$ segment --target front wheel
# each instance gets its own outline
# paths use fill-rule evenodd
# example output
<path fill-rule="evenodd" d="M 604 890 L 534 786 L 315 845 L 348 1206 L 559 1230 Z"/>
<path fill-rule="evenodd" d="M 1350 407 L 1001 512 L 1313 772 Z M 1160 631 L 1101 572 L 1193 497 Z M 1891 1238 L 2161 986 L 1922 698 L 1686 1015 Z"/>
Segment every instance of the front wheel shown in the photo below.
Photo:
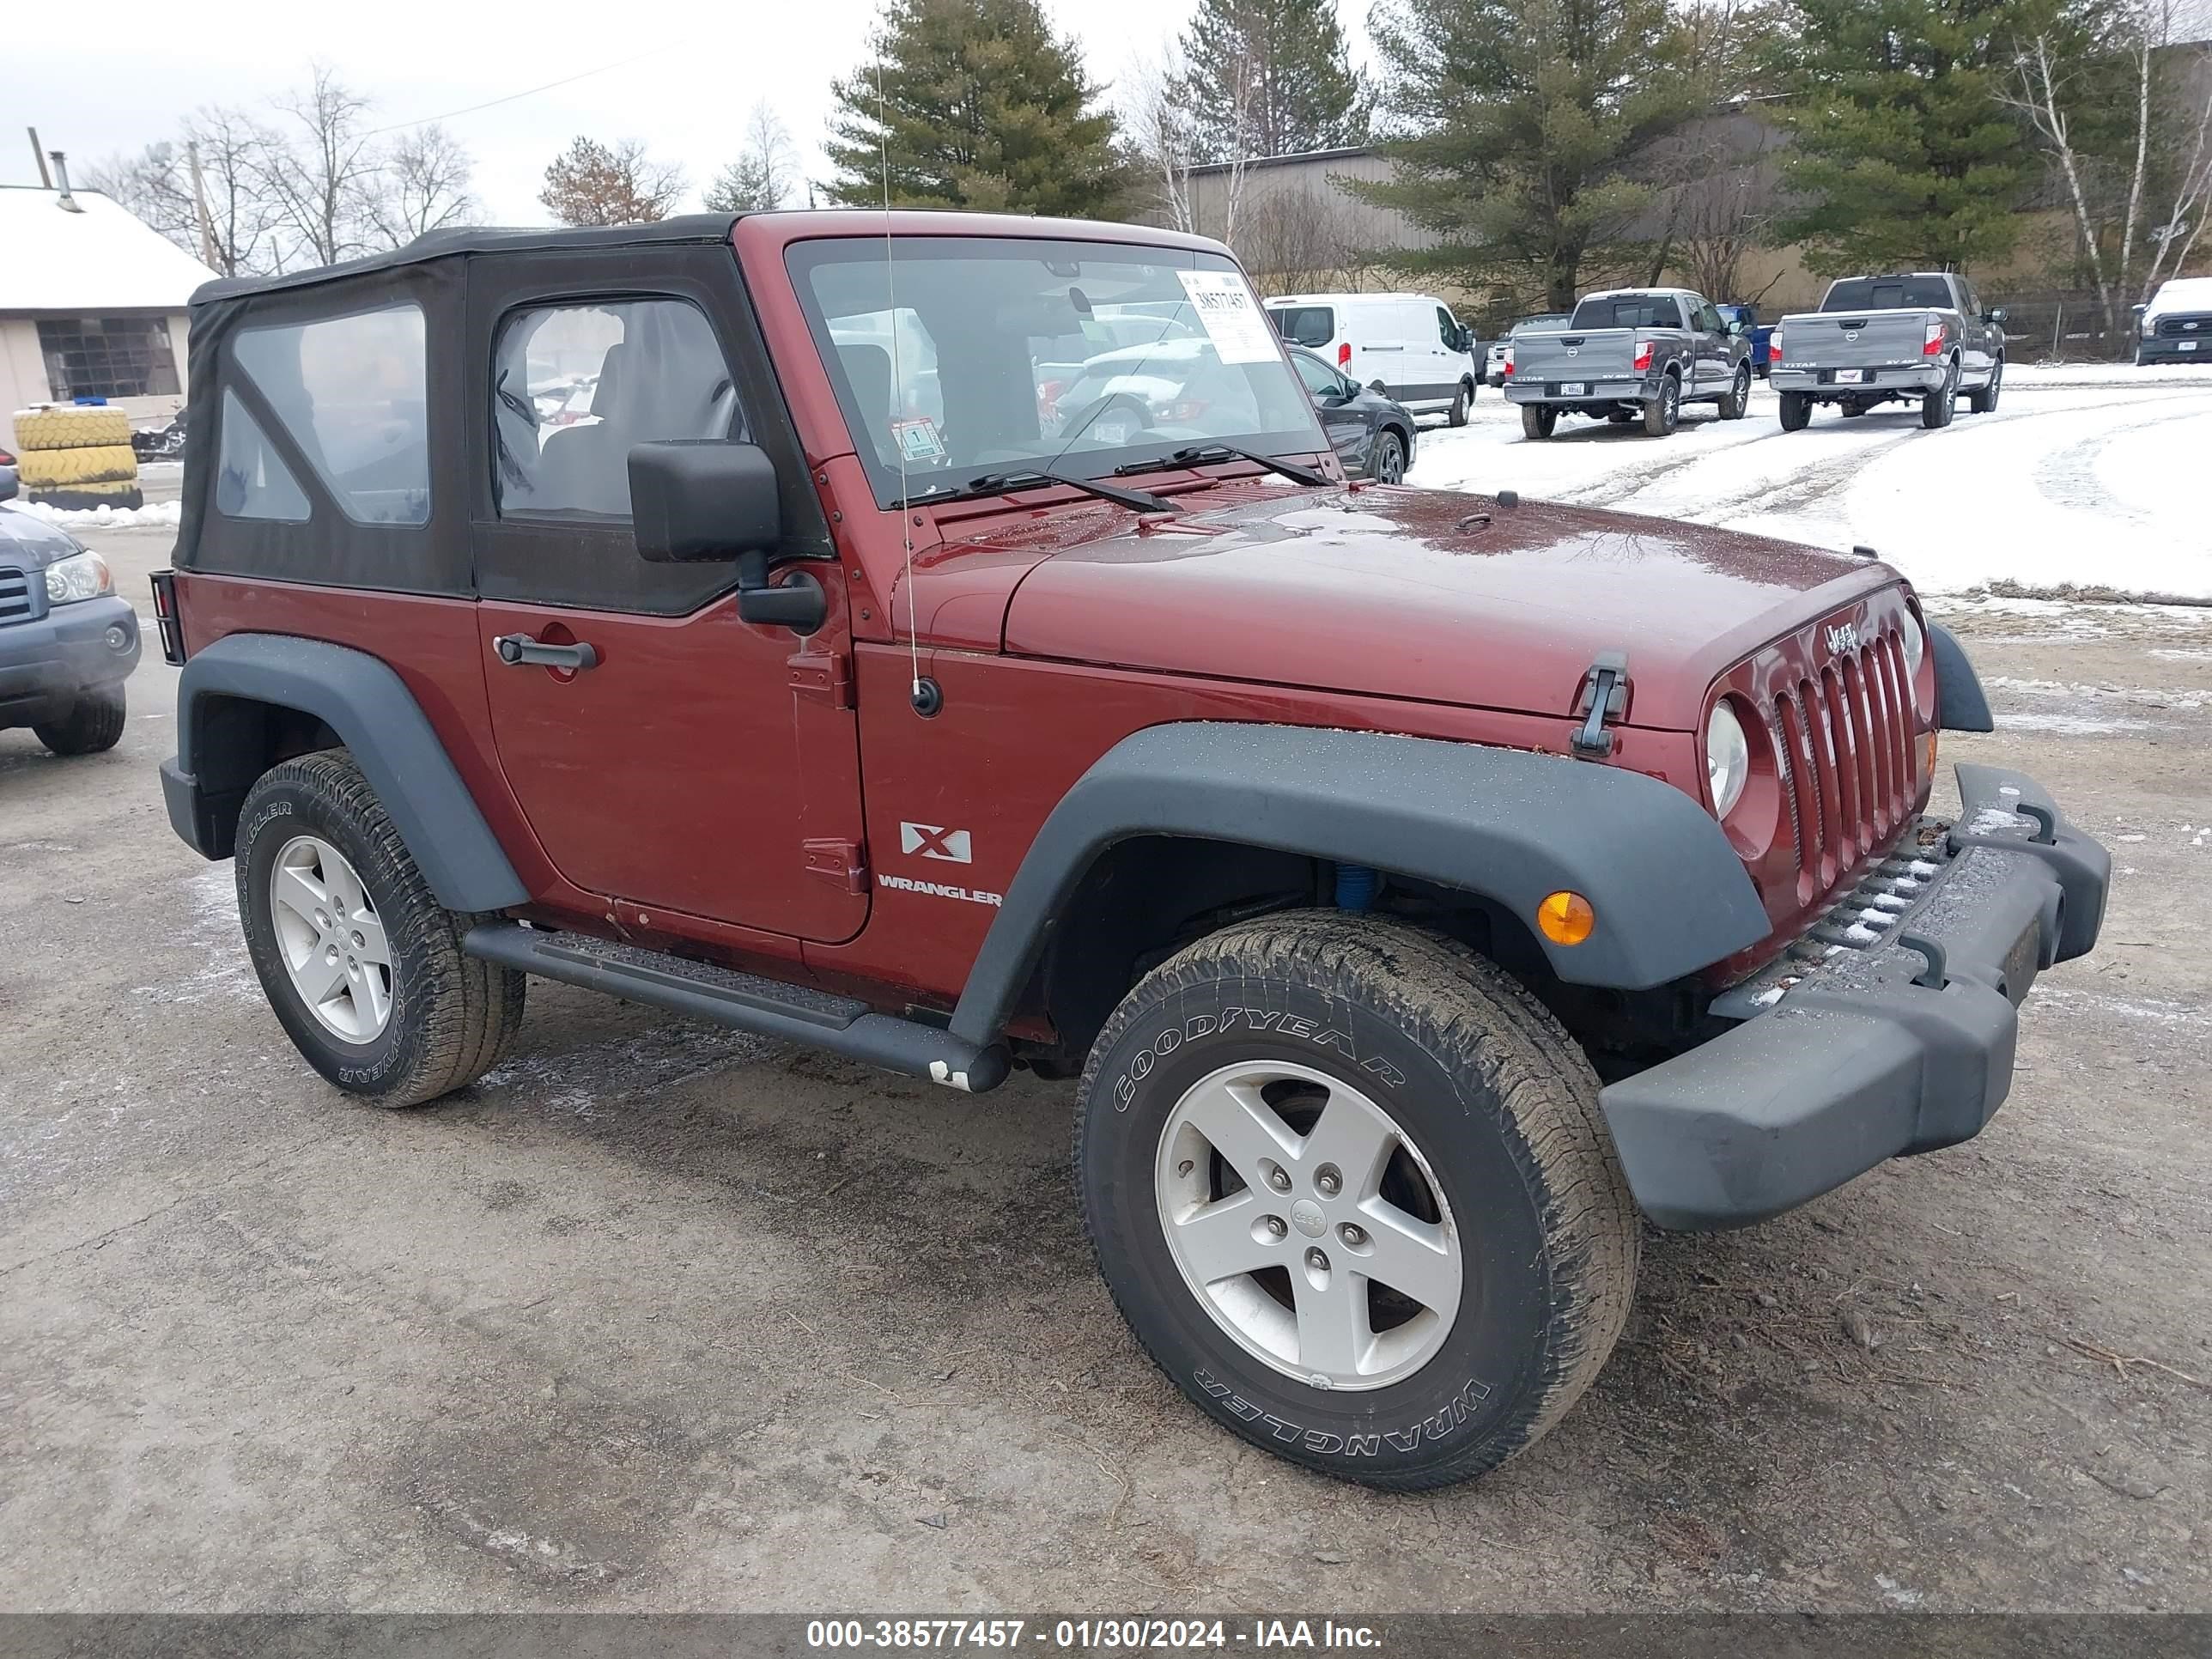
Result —
<path fill-rule="evenodd" d="M 1154 970 L 1123 1000 L 1093 1047 L 1079 1097 L 1076 1165 L 1086 1226 L 1112 1294 L 1145 1348 L 1195 1404 L 1227 1430 L 1291 1461 L 1340 1478 L 1403 1491 L 1434 1487 L 1486 1473 L 1543 1435 L 1594 1380 L 1620 1333 L 1634 1291 L 1638 1221 L 1598 1109 L 1598 1082 L 1580 1050 L 1526 989 L 1485 959 L 1436 934 L 1335 911 L 1268 916 L 1205 938 Z"/>
<path fill-rule="evenodd" d="M 241 805 L 234 865 L 239 907 L 251 957 L 273 1012 L 304 1058 L 334 1085 L 389 1107 L 420 1103 L 466 1085 L 496 1064 L 519 1028 L 524 1007 L 525 975 L 464 955 L 459 939 L 477 918 L 441 908 L 380 800 L 345 750 L 312 753 L 274 767 L 254 783 Z"/>
<path fill-rule="evenodd" d="M 68 715 L 60 720 L 34 725 L 33 734 L 51 752 L 62 757 L 82 756 L 111 750 L 119 740 L 126 724 L 126 698 L 124 686 L 120 683 L 80 692 Z"/>
<path fill-rule="evenodd" d="M 1671 435 L 1679 424 L 1680 388 L 1679 380 L 1670 374 L 1663 376 L 1656 396 L 1644 404 L 1643 416 L 1645 431 L 1650 436 Z"/>
<path fill-rule="evenodd" d="M 1969 393 L 1969 411 L 1978 414 L 1991 412 L 1997 407 L 2004 371 L 2004 361 L 1999 358 L 1993 362 L 1987 386 Z"/>
<path fill-rule="evenodd" d="M 1369 472 L 1376 481 L 1388 484 L 1402 483 L 1406 465 L 1404 443 L 1396 433 L 1386 428 L 1376 434 Z"/>
<path fill-rule="evenodd" d="M 1725 420 L 1741 419 L 1747 411 L 1752 384 L 1752 370 L 1747 363 L 1738 367 L 1728 393 L 1720 400 L 1718 409 L 1720 417 Z"/>
<path fill-rule="evenodd" d="M 1809 422 L 1813 404 L 1809 395 L 1802 392 L 1785 391 L 1779 393 L 1779 423 L 1783 431 L 1792 432 L 1803 429 Z"/>
<path fill-rule="evenodd" d="M 1520 407 L 1524 438 L 1529 440 L 1549 440 L 1556 427 L 1559 411 L 1555 406 L 1533 404 L 1524 404 Z"/>

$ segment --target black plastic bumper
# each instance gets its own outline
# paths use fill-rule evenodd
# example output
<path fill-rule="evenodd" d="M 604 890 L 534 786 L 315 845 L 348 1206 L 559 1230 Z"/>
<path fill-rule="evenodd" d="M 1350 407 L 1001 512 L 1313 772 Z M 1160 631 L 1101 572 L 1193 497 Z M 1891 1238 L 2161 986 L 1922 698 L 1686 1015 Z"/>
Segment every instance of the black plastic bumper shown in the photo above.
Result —
<path fill-rule="evenodd" d="M 2045 793 L 2027 778 L 1996 768 L 1958 766 L 1963 810 L 1958 823 L 1923 848 L 1915 838 L 1869 880 L 1891 896 L 1842 920 L 1869 939 L 1799 952 L 1715 1005 L 1751 1016 L 1717 1039 L 1602 1091 L 1601 1103 L 1632 1191 L 1647 1216 L 1662 1228 L 1709 1231 L 1757 1222 L 1828 1192 L 1889 1158 L 1949 1146 L 1976 1135 L 1998 1108 L 2011 1083 L 2019 1006 L 2039 970 L 2089 951 L 2101 926 L 2111 865 L 2104 848 L 2068 825 Z"/>
<path fill-rule="evenodd" d="M 199 787 L 198 779 L 180 770 L 177 756 L 161 761 L 159 769 L 167 812 L 174 833 L 203 857 L 213 861 L 233 855 L 232 836 L 226 831 L 226 823 L 235 825 L 237 801 L 230 801 L 228 820 L 217 809 L 217 805 Z"/>

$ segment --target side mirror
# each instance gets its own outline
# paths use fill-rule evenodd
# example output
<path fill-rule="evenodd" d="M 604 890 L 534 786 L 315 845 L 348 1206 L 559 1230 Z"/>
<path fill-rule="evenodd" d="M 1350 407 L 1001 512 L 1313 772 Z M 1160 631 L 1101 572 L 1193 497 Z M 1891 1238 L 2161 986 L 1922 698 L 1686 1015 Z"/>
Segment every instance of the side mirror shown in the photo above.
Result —
<path fill-rule="evenodd" d="M 653 562 L 738 562 L 738 613 L 745 622 L 788 627 L 802 635 L 820 629 L 827 615 L 827 596 L 817 580 L 805 572 L 781 586 L 772 582 L 773 559 L 782 541 L 778 481 L 772 459 L 757 445 L 721 440 L 654 441 L 633 446 L 629 455 L 635 536 L 641 557 Z"/>
<path fill-rule="evenodd" d="M 2132 314 L 2138 319 L 2142 318 L 2146 313 L 2148 307 L 2147 302 L 2139 302 L 2132 305 L 2130 308 Z"/>
<path fill-rule="evenodd" d="M 1726 323 L 1724 331 L 1730 337 L 1741 337 L 1745 332 L 1745 326 L 1741 319 L 1730 319 Z"/>
<path fill-rule="evenodd" d="M 17 496 L 19 489 L 19 474 L 14 466 L 0 466 L 0 501 L 13 500 Z"/>
<path fill-rule="evenodd" d="M 2007 320 L 2008 313 L 2005 307 L 1996 307 L 1987 313 L 1987 320 L 1992 324 L 2002 325 Z"/>

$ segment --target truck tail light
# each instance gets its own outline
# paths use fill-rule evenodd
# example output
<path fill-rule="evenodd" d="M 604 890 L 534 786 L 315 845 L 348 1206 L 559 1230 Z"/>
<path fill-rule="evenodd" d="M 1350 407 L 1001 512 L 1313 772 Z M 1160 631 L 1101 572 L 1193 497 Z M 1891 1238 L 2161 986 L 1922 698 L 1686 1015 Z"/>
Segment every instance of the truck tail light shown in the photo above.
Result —
<path fill-rule="evenodd" d="M 1510 378 L 1514 374 L 1515 369 L 1514 347 L 1509 343 L 1504 349 L 1501 362 L 1501 373 L 1504 377 Z"/>
<path fill-rule="evenodd" d="M 1638 340 L 1632 367 L 1638 373 L 1648 372 L 1651 366 L 1654 352 L 1654 343 L 1649 340 Z"/>
<path fill-rule="evenodd" d="M 1930 322 L 1925 325 L 1923 351 L 1923 356 L 1932 357 L 1941 354 L 1944 338 L 1944 325 L 1940 322 Z"/>
<path fill-rule="evenodd" d="M 1352 354 L 1352 347 L 1351 343 L 1347 341 L 1340 343 L 1337 352 L 1337 364 L 1340 369 L 1348 368 Z"/>
<path fill-rule="evenodd" d="M 173 571 L 164 569 L 151 573 L 155 614 L 165 661 L 173 665 L 180 665 L 186 660 L 175 601 Z"/>
<path fill-rule="evenodd" d="M 1769 346 L 1769 355 L 1770 362 L 1778 362 L 1783 355 L 1783 334 L 1781 330 L 1778 327 L 1770 333 Z"/>

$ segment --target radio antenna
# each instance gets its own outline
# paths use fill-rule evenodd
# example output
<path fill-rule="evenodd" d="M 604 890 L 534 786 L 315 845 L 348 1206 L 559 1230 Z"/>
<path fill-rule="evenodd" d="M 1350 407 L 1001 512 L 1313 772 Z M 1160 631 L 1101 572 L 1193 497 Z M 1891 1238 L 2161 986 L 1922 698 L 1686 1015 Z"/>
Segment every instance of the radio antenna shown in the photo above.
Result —
<path fill-rule="evenodd" d="M 903 411 L 904 385 L 901 358 L 898 310 L 896 299 L 894 243 L 891 225 L 887 145 L 889 124 L 879 40 L 874 68 L 878 95 L 879 157 L 886 266 L 887 325 L 890 344 L 893 396 Z M 918 710 L 922 707 L 924 696 L 919 656 L 918 601 L 915 588 L 912 520 L 907 460 L 902 434 L 895 422 L 892 434 L 899 469 L 899 521 L 903 556 L 903 574 L 909 610 L 910 701 Z"/>

